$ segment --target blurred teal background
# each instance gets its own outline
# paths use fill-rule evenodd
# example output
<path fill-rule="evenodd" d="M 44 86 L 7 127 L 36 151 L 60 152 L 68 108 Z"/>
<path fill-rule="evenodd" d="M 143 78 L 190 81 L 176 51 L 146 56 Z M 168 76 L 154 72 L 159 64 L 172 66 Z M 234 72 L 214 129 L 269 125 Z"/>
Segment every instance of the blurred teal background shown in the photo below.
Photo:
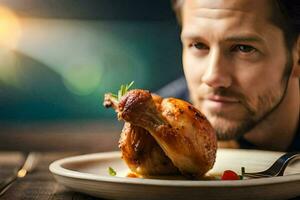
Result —
<path fill-rule="evenodd" d="M 154 92 L 166 84 L 182 75 L 181 60 L 181 50 L 178 27 L 169 1 L 140 1 L 134 0 L 120 1 L 68 1 L 64 0 L 58 1 L 37 0 L 25 1 L 9 0 L 11 1 L 0 1 L 0 123 L 4 121 L 14 122 L 99 119 L 112 119 L 115 115 L 113 111 L 104 109 L 102 105 L 103 96 L 105 92 L 116 92 L 122 84 L 135 81 L 134 88 L 143 88 Z"/>

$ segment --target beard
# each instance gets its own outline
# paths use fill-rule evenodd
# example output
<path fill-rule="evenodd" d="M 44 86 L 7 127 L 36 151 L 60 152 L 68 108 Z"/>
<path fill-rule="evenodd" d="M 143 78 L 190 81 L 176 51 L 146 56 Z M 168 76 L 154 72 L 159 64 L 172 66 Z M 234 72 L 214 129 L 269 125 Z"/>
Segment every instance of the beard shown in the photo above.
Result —
<path fill-rule="evenodd" d="M 286 95 L 289 80 L 292 70 L 292 59 L 288 56 L 288 61 L 285 66 L 285 70 L 280 81 L 279 86 L 277 85 L 262 92 L 253 99 L 251 99 L 240 92 L 231 88 L 216 88 L 214 89 L 210 88 L 200 94 L 201 98 L 197 102 L 196 106 L 204 113 L 212 125 L 216 132 L 217 136 L 219 140 L 229 140 L 238 139 L 255 127 L 257 125 L 263 121 L 272 113 L 277 109 L 283 100 Z M 207 95 L 217 95 L 223 97 L 227 97 L 237 99 L 239 100 L 239 106 L 243 108 L 237 113 L 231 113 L 219 111 L 208 111 L 202 106 L 203 100 L 204 102 L 203 96 Z"/>
<path fill-rule="evenodd" d="M 242 119 L 237 120 L 233 118 L 228 118 L 228 115 L 226 113 L 218 112 L 213 112 L 208 114 L 212 120 L 217 136 L 219 140 L 227 140 L 238 139 L 255 127 L 258 124 L 264 120 L 280 105 L 286 94 L 287 86 L 287 81 L 285 81 L 285 84 L 281 84 L 280 89 L 278 87 L 270 89 L 257 97 L 257 102 L 255 106 L 248 102 L 250 101 L 241 101 L 241 105 L 243 106 L 244 110 Z M 232 115 L 236 115 L 233 112 Z"/>

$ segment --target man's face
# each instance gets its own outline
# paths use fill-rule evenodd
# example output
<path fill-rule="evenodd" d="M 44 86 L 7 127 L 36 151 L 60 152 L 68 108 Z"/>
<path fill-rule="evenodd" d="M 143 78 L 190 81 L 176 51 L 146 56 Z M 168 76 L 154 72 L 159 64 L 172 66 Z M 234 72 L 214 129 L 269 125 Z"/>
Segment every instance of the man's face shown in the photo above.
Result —
<path fill-rule="evenodd" d="M 271 23 L 270 19 L 271 11 L 268 0 L 185 0 L 182 10 L 182 26 L 183 62 L 184 70 L 193 103 L 205 114 L 217 132 L 220 139 L 233 139 L 247 132 L 274 110 L 280 103 L 285 94 L 285 89 L 288 81 L 287 68 L 289 68 L 286 50 L 282 31 Z"/>

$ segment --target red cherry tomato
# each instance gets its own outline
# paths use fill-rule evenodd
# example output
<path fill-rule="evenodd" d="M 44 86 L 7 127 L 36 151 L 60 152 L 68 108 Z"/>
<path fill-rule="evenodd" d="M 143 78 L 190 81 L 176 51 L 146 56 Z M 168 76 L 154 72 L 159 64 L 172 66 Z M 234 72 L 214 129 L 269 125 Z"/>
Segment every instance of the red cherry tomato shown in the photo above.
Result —
<path fill-rule="evenodd" d="M 222 178 L 221 176 L 221 180 L 240 180 L 240 178 L 234 171 L 230 170 L 225 170 L 223 173 Z"/>

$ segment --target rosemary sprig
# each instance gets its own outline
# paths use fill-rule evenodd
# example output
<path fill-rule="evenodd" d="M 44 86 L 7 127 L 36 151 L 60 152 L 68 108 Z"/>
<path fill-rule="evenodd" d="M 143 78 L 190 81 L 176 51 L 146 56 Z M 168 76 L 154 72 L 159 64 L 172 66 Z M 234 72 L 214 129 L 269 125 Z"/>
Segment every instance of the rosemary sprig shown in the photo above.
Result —
<path fill-rule="evenodd" d="M 134 81 L 133 81 L 130 83 L 125 85 L 121 85 L 121 86 L 117 94 L 113 94 L 112 92 L 111 96 L 114 98 L 115 98 L 116 101 L 119 101 L 121 97 L 127 93 L 133 85 L 134 83 Z"/>

